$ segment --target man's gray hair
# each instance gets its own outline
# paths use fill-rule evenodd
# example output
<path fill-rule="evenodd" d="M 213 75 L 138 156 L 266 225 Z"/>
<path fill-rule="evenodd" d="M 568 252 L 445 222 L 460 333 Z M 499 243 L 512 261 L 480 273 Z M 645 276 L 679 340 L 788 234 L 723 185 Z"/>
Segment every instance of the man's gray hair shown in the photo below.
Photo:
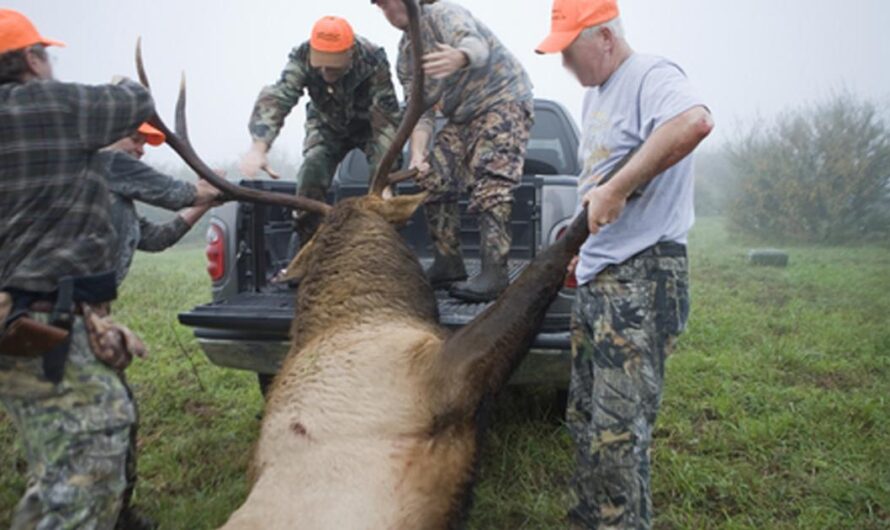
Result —
<path fill-rule="evenodd" d="M 614 36 L 619 39 L 625 39 L 625 32 L 623 23 L 621 17 L 617 17 L 613 19 L 598 25 L 585 28 L 582 33 L 582 36 L 587 37 L 591 37 L 596 35 L 605 29 L 609 29 Z"/>

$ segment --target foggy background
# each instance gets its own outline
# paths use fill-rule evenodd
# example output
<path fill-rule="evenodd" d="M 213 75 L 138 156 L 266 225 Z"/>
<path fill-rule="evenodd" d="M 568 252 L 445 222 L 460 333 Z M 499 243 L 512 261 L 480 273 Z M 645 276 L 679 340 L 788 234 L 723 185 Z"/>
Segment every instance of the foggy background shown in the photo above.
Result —
<path fill-rule="evenodd" d="M 249 2 L 226 0 L 212 2 L 159 0 L 149 3 L 110 1 L 12 0 L 5 4 L 28 15 L 44 35 L 67 42 L 69 47 L 51 50 L 59 80 L 101 84 L 117 73 L 134 77 L 133 52 L 137 36 L 142 35 L 146 64 L 160 113 L 171 123 L 180 71 L 188 73 L 190 130 L 193 144 L 208 162 L 221 166 L 234 162 L 249 144 L 246 123 L 259 88 L 276 80 L 292 47 L 308 39 L 311 24 L 323 15 L 338 15 L 348 18 L 358 33 L 385 47 L 394 66 L 399 32 L 389 26 L 378 9 L 367 1 L 346 0 Z M 704 148 L 718 148 L 742 126 L 751 126 L 784 110 L 845 90 L 874 101 L 886 109 L 890 101 L 890 43 L 885 33 L 890 25 L 890 3 L 885 0 L 858 0 L 841 4 L 824 0 L 717 2 L 712 0 L 626 1 L 619 2 L 630 42 L 636 51 L 663 55 L 682 65 L 711 107 L 719 126 Z M 551 0 L 520 0 L 512 1 L 461 2 L 490 27 L 525 65 L 534 83 L 536 97 L 554 99 L 564 104 L 578 121 L 583 88 L 561 67 L 560 56 L 537 56 L 532 49 L 549 32 Z M 291 115 L 273 150 L 273 165 L 299 161 L 303 134 L 305 97 Z M 150 149 L 145 161 L 168 165 L 177 162 L 169 148 Z M 276 167 L 288 178 L 294 178 L 295 167 Z"/>

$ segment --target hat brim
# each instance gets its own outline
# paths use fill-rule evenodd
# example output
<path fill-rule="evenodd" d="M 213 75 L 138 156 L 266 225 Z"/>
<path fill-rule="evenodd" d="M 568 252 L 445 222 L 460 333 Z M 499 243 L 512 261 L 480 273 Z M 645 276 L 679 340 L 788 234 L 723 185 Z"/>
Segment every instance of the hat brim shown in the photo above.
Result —
<path fill-rule="evenodd" d="M 166 141 L 166 137 L 163 132 L 146 123 L 140 126 L 136 131 L 143 136 L 148 144 L 155 147 L 162 145 Z"/>
<path fill-rule="evenodd" d="M 45 39 L 45 38 L 41 40 L 40 44 L 41 44 L 46 47 L 65 47 L 67 46 L 64 42 L 50 39 Z"/>
<path fill-rule="evenodd" d="M 537 54 L 548 54 L 561 52 L 570 46 L 577 38 L 584 29 L 580 29 L 566 32 L 553 32 L 544 39 L 535 50 Z"/>
<path fill-rule="evenodd" d="M 310 63 L 312 67 L 317 68 L 325 67 L 334 68 L 346 68 L 352 63 L 352 57 L 351 48 L 343 52 L 324 52 L 310 48 Z"/>

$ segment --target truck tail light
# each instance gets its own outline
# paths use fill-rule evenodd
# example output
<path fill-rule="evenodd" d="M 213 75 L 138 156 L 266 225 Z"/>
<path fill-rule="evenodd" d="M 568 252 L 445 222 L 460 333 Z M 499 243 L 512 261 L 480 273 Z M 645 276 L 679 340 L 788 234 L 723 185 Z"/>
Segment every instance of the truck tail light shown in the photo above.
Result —
<path fill-rule="evenodd" d="M 577 289 L 578 285 L 577 279 L 574 273 L 567 275 L 564 284 L 564 288 L 569 289 Z M 558 240 L 562 238 L 568 229 L 570 225 L 567 225 L 558 231 L 556 239 Z"/>
<path fill-rule="evenodd" d="M 207 271 L 212 281 L 216 282 L 222 280 L 225 274 L 225 241 L 223 229 L 215 223 L 210 223 L 206 237 L 207 244 L 205 251 L 207 259 Z"/>

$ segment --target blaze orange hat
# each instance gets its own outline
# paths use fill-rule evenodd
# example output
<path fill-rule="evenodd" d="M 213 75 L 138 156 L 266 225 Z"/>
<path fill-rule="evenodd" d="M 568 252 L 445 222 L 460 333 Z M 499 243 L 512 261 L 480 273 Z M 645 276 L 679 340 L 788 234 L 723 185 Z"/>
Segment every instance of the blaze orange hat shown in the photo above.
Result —
<path fill-rule="evenodd" d="M 552 11 L 552 25 L 550 35 L 537 47 L 536 52 L 540 54 L 561 52 L 574 42 L 584 29 L 602 24 L 618 17 L 619 13 L 617 0 L 555 0 Z"/>
<path fill-rule="evenodd" d="M 355 43 L 355 34 L 350 24 L 344 18 L 328 16 L 317 21 L 313 27 L 310 42 L 310 66 L 317 68 L 321 67 L 344 68 L 350 64 L 352 59 L 352 50 Z"/>
<path fill-rule="evenodd" d="M 0 54 L 22 49 L 39 44 L 46 46 L 66 46 L 62 42 L 49 39 L 42 37 L 30 20 L 22 14 L 16 11 L 8 9 L 0 9 Z"/>
<path fill-rule="evenodd" d="M 157 147 L 163 144 L 167 138 L 164 133 L 147 123 L 143 123 L 137 130 L 137 132 L 143 135 L 149 145 Z"/>

